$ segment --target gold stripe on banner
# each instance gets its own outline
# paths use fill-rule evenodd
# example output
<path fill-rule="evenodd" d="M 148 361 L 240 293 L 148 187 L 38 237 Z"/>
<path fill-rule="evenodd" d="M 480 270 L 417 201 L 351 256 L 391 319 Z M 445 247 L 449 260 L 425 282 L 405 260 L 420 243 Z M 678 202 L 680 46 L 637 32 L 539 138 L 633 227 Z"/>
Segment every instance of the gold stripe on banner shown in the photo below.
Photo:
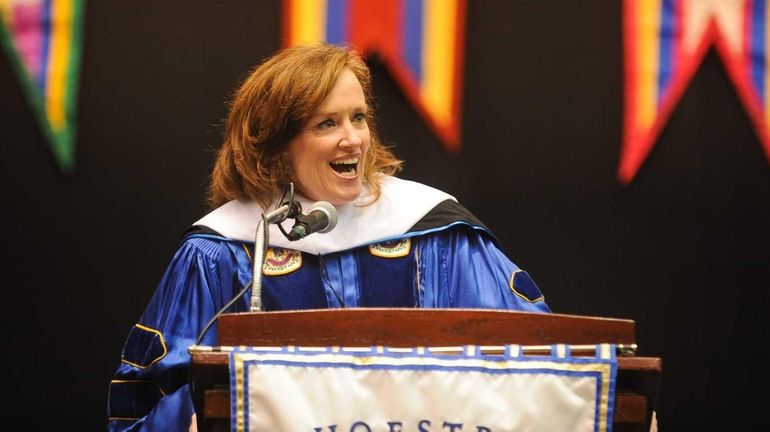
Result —
<path fill-rule="evenodd" d="M 327 0 L 292 0 L 291 7 L 291 23 L 290 28 L 291 34 L 289 44 L 290 46 L 305 44 L 310 44 L 325 40 L 326 28 L 326 24 Z"/>
<path fill-rule="evenodd" d="M 235 354 L 235 368 L 236 378 L 235 376 L 236 384 L 236 432 L 243 432 L 245 428 L 245 423 L 244 396 L 245 388 L 243 368 L 244 368 L 243 362 L 244 356 L 240 354 Z"/>
<path fill-rule="evenodd" d="M 67 75 L 70 53 L 72 34 L 71 28 L 73 4 L 73 0 L 54 0 L 51 4 L 52 27 L 51 32 L 51 47 L 49 51 L 48 84 L 47 88 L 46 107 L 49 120 L 54 131 L 60 131 L 66 124 L 65 110 L 65 97 L 67 82 Z"/>
<path fill-rule="evenodd" d="M 4 22 L 7 27 L 10 27 L 10 25 L 13 21 L 13 8 L 11 4 L 11 0 L 0 0 L 0 18 L 3 22 L 0 22 L 1 26 Z"/>
<path fill-rule="evenodd" d="M 453 85 L 455 70 L 455 45 L 457 14 L 457 0 L 425 0 L 423 19 L 423 34 L 424 42 L 422 64 L 424 82 L 421 86 L 420 95 L 423 100 L 428 111 L 440 126 L 445 127 L 451 124 L 454 90 Z"/>
<path fill-rule="evenodd" d="M 638 118 L 640 126 L 646 130 L 650 128 L 655 120 L 657 113 L 657 101 L 658 97 L 657 86 L 657 80 L 659 64 L 659 40 L 661 0 L 642 0 L 635 3 L 637 10 L 634 16 L 638 17 L 638 23 L 636 37 L 638 51 L 637 56 L 638 63 L 637 76 L 637 92 Z"/>

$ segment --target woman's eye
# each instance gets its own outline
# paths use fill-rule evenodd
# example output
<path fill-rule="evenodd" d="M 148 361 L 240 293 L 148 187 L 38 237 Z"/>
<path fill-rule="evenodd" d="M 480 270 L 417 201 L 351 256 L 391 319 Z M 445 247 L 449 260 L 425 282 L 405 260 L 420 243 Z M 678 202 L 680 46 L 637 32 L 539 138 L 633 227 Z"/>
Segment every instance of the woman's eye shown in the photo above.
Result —
<path fill-rule="evenodd" d="M 356 113 L 353 118 L 353 122 L 357 123 L 361 123 L 366 121 L 366 117 L 365 114 L 361 113 Z"/>
<path fill-rule="evenodd" d="M 330 119 L 325 119 L 327 120 L 324 120 L 318 124 L 318 128 L 322 129 L 326 129 L 334 127 L 335 125 L 334 121 Z"/>

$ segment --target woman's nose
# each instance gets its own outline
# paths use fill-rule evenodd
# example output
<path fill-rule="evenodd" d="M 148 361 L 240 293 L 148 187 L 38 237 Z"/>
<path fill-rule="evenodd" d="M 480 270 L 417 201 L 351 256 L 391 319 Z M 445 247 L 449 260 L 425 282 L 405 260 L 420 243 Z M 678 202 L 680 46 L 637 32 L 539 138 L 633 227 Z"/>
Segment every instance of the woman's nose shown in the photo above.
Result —
<path fill-rule="evenodd" d="M 344 126 L 343 125 L 344 135 L 340 143 L 340 146 L 347 147 L 356 147 L 361 145 L 363 140 L 361 135 L 362 131 L 356 129 L 352 123 L 346 122 Z"/>

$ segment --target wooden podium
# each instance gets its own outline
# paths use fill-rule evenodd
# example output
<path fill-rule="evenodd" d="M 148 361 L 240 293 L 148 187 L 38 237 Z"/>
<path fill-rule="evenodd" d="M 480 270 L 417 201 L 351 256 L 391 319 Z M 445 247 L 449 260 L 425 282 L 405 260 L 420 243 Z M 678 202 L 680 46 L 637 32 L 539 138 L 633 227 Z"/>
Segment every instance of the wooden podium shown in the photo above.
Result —
<path fill-rule="evenodd" d="M 274 347 L 281 346 L 323 346 L 367 347 L 374 346 L 405 347 L 457 347 L 465 345 L 478 345 L 492 351 L 505 344 L 515 344 L 538 347 L 559 343 L 588 346 L 600 343 L 619 344 L 614 421 L 614 431 L 649 431 L 660 379 L 661 358 L 635 356 L 635 323 L 631 320 L 555 314 L 545 314 L 492 310 L 444 309 L 387 309 L 359 308 L 232 314 L 223 315 L 218 322 L 218 347 L 191 347 L 191 387 L 200 431 L 230 431 L 229 347 L 242 345 Z"/>

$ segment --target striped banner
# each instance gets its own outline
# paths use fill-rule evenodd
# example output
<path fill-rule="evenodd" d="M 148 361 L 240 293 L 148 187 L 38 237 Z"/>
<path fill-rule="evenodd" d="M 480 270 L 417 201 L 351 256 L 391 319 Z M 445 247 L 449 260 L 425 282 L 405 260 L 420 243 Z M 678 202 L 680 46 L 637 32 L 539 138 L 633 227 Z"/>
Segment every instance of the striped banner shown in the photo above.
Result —
<path fill-rule="evenodd" d="M 81 53 L 82 32 L 81 28 L 84 0 L 0 0 L 0 43 L 8 54 L 20 80 L 28 100 L 37 117 L 60 168 L 67 173 L 74 168 L 74 146 L 77 90 Z"/>
<path fill-rule="evenodd" d="M 299 347 L 259 348 L 239 347 L 230 353 L 231 431 L 275 431 L 356 432 L 415 431 L 548 431 L 607 432 L 612 431 L 617 367 L 614 345 L 604 344 L 596 346 L 594 355 L 583 357 L 573 356 L 569 345 L 552 345 L 550 355 L 525 355 L 526 347 L 509 344 L 501 354 L 483 354 L 480 346 L 468 346 L 456 355 L 429 348 L 325 348 Z"/>
<path fill-rule="evenodd" d="M 410 101 L 422 115 L 449 151 L 455 152 L 460 150 L 460 124 L 466 0 L 283 0 L 283 35 L 284 47 L 322 41 L 338 45 L 347 44 L 364 54 L 375 52 L 381 57 Z"/>
<path fill-rule="evenodd" d="M 768 94 L 768 44 L 770 37 L 768 0 L 624 0 L 625 102 L 624 134 L 618 176 L 623 183 L 629 183 L 635 176 L 652 149 L 658 136 L 710 47 L 715 47 L 752 122 L 767 157 L 770 162 L 770 109 Z"/>

